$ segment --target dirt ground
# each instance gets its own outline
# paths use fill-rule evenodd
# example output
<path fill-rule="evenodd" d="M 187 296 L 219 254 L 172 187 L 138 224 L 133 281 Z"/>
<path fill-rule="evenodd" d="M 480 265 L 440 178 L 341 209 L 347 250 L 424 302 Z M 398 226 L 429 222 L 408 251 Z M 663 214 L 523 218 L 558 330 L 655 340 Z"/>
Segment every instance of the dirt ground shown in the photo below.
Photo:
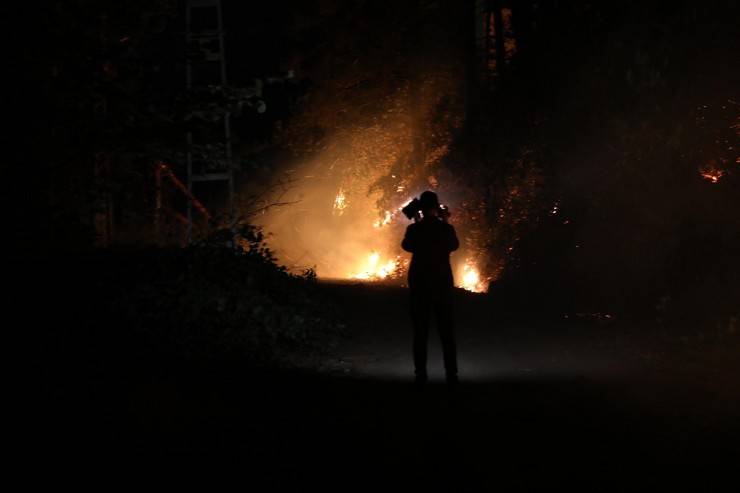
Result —
<path fill-rule="evenodd" d="M 326 283 L 326 293 L 340 305 L 348 331 L 335 351 L 317 368 L 264 372 L 207 367 L 189 368 L 131 364 L 112 368 L 97 359 L 93 367 L 79 364 L 80 355 L 59 355 L 77 369 L 48 376 L 38 393 L 47 399 L 28 416 L 32 423 L 23 442 L 34 464 L 64 468 L 72 477 L 81 463 L 86 471 L 116 471 L 113 476 L 135 477 L 147 471 L 178 471 L 178 477 L 215 467 L 219 476 L 236 475 L 259 491 L 314 487 L 344 490 L 412 486 L 453 491 L 526 491 L 559 487 L 592 491 L 634 491 L 646 488 L 715 491 L 738 482 L 736 457 L 740 449 L 740 407 L 735 389 L 739 376 L 724 362 L 736 360 L 736 348 L 726 347 L 702 353 L 670 352 L 648 333 L 626 336 L 619 323 L 524 322 L 495 313 L 485 296 L 459 292 L 456 304 L 461 386 L 452 392 L 444 385 L 439 344 L 433 331 L 430 343 L 430 383 L 421 392 L 412 386 L 411 335 L 403 288 Z"/>

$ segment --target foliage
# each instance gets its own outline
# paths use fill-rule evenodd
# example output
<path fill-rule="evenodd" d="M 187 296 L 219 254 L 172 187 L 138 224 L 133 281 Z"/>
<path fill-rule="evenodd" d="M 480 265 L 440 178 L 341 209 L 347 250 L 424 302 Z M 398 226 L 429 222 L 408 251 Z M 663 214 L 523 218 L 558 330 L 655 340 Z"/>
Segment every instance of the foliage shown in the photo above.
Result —
<path fill-rule="evenodd" d="M 111 310 L 109 316 L 124 333 L 134 332 L 157 354 L 169 353 L 179 357 L 198 360 L 239 360 L 252 365 L 285 364 L 296 358 L 318 358 L 329 349 L 342 328 L 332 307 L 319 293 L 314 276 L 309 272 L 302 276 L 291 275 L 277 264 L 271 251 L 264 243 L 261 231 L 251 226 L 242 226 L 237 233 L 236 247 L 228 246 L 223 239 L 232 238 L 232 231 L 220 231 L 185 249 L 161 249 L 110 255 L 108 259 L 115 274 L 99 281 L 99 288 Z"/>
<path fill-rule="evenodd" d="M 462 122 L 462 92 L 464 68 L 458 25 L 465 11 L 454 4 L 409 1 L 399 2 L 394 9 L 387 9 L 374 1 L 356 0 L 351 2 L 327 2 L 323 11 L 304 16 L 304 28 L 293 34 L 305 41 L 296 60 L 304 75 L 312 80 L 312 89 L 306 93 L 299 111 L 290 122 L 281 138 L 281 143 L 303 159 L 319 156 L 325 174 L 345 193 L 348 201 L 362 201 L 372 194 L 378 203 L 370 203 L 379 213 L 397 208 L 410 194 L 437 185 L 435 176 Z M 322 34 L 312 37 L 309 32 L 318 28 Z M 434 57 L 420 56 L 421 52 L 434 53 Z"/>
<path fill-rule="evenodd" d="M 650 316 L 661 303 L 661 319 L 702 324 L 726 323 L 736 312 L 737 289 L 730 280 L 740 272 L 736 254 L 738 226 L 736 153 L 738 106 L 732 81 L 737 79 L 737 68 L 729 61 L 738 49 L 734 26 L 725 19 L 736 17 L 737 7 L 727 2 L 685 2 L 669 6 L 651 2 L 630 2 L 617 5 L 546 5 L 535 15 L 514 7 L 514 19 L 534 21 L 510 68 L 493 93 L 485 98 L 474 128 L 466 134 L 468 151 L 480 165 L 465 171 L 473 192 L 470 196 L 487 197 L 485 215 L 494 263 L 506 258 L 505 282 L 516 287 L 523 307 L 548 305 L 561 316 L 569 311 Z M 471 211 L 479 216 L 479 203 L 471 202 Z M 714 183 L 702 175 L 711 172 L 717 177 Z"/>
<path fill-rule="evenodd" d="M 43 237 L 34 244 L 74 249 L 90 247 L 96 230 L 94 218 L 104 203 L 120 237 L 133 234 L 136 238 L 124 238 L 128 242 L 138 242 L 152 219 L 154 162 L 184 163 L 185 133 L 189 130 L 202 133 L 213 127 L 212 120 L 229 110 L 235 121 L 241 118 L 258 126 L 266 105 L 261 99 L 262 81 L 244 78 L 227 87 L 211 86 L 199 91 L 185 92 L 186 41 L 183 3 L 171 0 L 120 2 L 109 0 L 45 0 L 16 12 L 11 32 L 23 47 L 24 65 L 17 73 L 28 79 L 16 82 L 28 92 L 17 100 L 32 103 L 32 109 L 23 109 L 25 130 L 18 140 L 16 154 L 10 158 L 17 166 L 18 179 L 43 184 L 41 203 L 49 203 L 48 220 L 35 234 Z M 197 163 L 213 168 L 224 168 L 224 147 L 214 143 L 224 137 L 202 139 L 212 145 L 196 149 Z M 184 165 L 176 173 L 184 174 Z"/>

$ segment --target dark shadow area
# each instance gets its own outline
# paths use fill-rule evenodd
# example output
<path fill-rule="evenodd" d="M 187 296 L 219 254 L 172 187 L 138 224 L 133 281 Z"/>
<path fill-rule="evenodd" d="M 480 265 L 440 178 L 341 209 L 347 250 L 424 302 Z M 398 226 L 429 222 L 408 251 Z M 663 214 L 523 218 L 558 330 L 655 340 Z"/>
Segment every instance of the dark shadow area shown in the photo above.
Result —
<path fill-rule="evenodd" d="M 387 485 L 398 475 L 419 485 L 470 490 L 499 488 L 505 491 L 563 487 L 602 491 L 695 486 L 709 488 L 731 474 L 740 442 L 738 399 L 728 387 L 713 385 L 721 379 L 730 384 L 737 379 L 728 373 L 679 371 L 680 364 L 662 372 L 629 356 L 630 351 L 650 351 L 649 341 L 639 347 L 615 340 L 622 352 L 597 351 L 593 341 L 605 341 L 614 327 L 579 327 L 542 321 L 530 324 L 514 323 L 515 314 L 497 315 L 488 298 L 456 291 L 460 347 L 460 386 L 453 393 L 442 383 L 440 354 L 431 336 L 431 382 L 419 392 L 412 383 L 409 322 L 404 289 L 341 283 L 320 285 L 324 294 L 341 308 L 348 325 L 346 337 L 322 367 L 299 370 L 256 368 L 247 361 L 228 360 L 190 361 L 163 353 L 151 353 L 101 322 L 90 324 L 89 314 L 96 311 L 83 295 L 91 294 L 72 282 L 62 290 L 63 268 L 51 270 L 36 262 L 34 273 L 55 273 L 42 290 L 36 287 L 36 298 L 25 298 L 28 328 L 34 340 L 28 409 L 24 412 L 23 447 L 35 465 L 72 471 L 82 463 L 92 473 L 122 468 L 131 479 L 153 468 L 160 473 L 171 468 L 192 468 L 189 474 L 217 469 L 246 478 L 247 483 L 286 488 L 310 484 L 347 489 Z M 596 361 L 611 355 L 615 364 L 599 369 L 585 355 Z M 49 300 L 43 311 L 31 311 L 37 298 Z M 352 362 L 348 367 L 332 365 L 343 358 Z"/>
<path fill-rule="evenodd" d="M 637 390 L 650 391 L 644 382 L 573 379 L 503 380 L 461 385 L 455 393 L 436 383 L 417 393 L 408 383 L 321 377 L 311 374 L 214 372 L 203 369 L 179 370 L 173 375 L 161 367 L 157 373 L 135 375 L 126 371 L 126 379 L 79 382 L 81 388 L 57 388 L 57 403 L 38 418 L 44 441 L 29 440 L 29 445 L 38 444 L 38 455 L 54 464 L 119 460 L 158 464 L 201 462 L 201 466 L 227 457 L 241 464 L 240 471 L 273 486 L 296 486 L 311 481 L 336 486 L 360 479 L 372 482 L 399 475 L 427 484 L 453 487 L 483 485 L 508 489 L 520 487 L 584 486 L 601 490 L 638 483 L 650 487 L 683 486 L 690 480 L 705 485 L 729 472 L 740 438 L 736 413 L 730 409 L 705 409 L 700 401 L 685 406 L 685 396 L 671 395 L 658 406 L 635 398 Z"/>
<path fill-rule="evenodd" d="M 736 469 L 740 452 L 740 290 L 740 185 L 737 21 L 740 2 L 717 0 L 595 2 L 446 0 L 184 1 L 48 0 L 10 3 L 5 16 L 13 50 L 8 66 L 9 126 L 17 135 L 7 138 L 4 245 L 14 253 L 3 257 L 5 350 L 15 357 L 6 373 L 19 394 L 8 397 L 11 465 L 25 486 L 47 481 L 41 491 L 68 489 L 61 478 L 93 483 L 97 493 L 130 479 L 135 491 L 155 489 L 144 477 L 151 471 L 167 478 L 166 492 L 197 474 L 208 475 L 212 492 L 216 478 L 237 477 L 239 491 L 377 490 L 413 490 L 590 491 L 740 490 Z M 439 192 L 456 230 L 451 269 L 444 263 L 444 288 L 425 275 L 416 314 L 417 342 L 429 336 L 428 348 L 417 345 L 417 367 L 427 355 L 428 383 L 415 386 L 410 292 L 419 258 L 406 269 L 402 238 L 407 197 L 427 189 Z M 459 387 L 444 385 L 443 346 L 450 378 L 459 372 Z M 326 282 L 318 276 L 367 279 L 376 283 Z M 468 270 L 474 282 L 462 284 L 486 295 L 455 288 Z M 438 269 L 442 257 L 431 251 L 426 269 Z M 442 331 L 426 320 L 435 311 Z"/>

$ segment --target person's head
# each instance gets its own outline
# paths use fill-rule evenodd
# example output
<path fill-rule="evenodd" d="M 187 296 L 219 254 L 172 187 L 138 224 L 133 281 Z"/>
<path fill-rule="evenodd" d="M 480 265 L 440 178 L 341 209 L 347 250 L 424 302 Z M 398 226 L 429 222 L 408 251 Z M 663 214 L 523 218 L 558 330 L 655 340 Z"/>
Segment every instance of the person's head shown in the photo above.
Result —
<path fill-rule="evenodd" d="M 425 217 L 434 216 L 438 215 L 439 209 L 439 203 L 438 199 L 437 194 L 431 191 L 426 191 L 421 194 L 419 199 L 420 203 L 420 209 Z"/>

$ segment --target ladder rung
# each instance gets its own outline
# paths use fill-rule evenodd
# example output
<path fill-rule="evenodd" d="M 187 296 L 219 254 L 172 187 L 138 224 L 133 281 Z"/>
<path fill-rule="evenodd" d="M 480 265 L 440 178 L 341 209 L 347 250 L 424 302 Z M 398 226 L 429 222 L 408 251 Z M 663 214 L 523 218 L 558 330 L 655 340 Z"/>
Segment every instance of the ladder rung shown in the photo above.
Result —
<path fill-rule="evenodd" d="M 188 7 L 217 7 L 220 1 L 221 0 L 187 0 Z"/>
<path fill-rule="evenodd" d="M 217 38 L 226 33 L 222 30 L 207 30 L 205 31 L 191 32 L 187 33 L 187 39 L 210 39 Z"/>
<path fill-rule="evenodd" d="M 195 53 L 193 54 L 188 54 L 189 56 L 185 59 L 194 66 L 197 65 L 212 66 L 216 62 L 222 61 L 219 54 L 209 54 Z M 203 56 L 196 56 L 201 55 Z"/>
<path fill-rule="evenodd" d="M 226 172 L 216 173 L 195 174 L 191 175 L 191 181 L 195 182 L 216 181 L 230 181 L 231 177 L 230 173 Z"/>

